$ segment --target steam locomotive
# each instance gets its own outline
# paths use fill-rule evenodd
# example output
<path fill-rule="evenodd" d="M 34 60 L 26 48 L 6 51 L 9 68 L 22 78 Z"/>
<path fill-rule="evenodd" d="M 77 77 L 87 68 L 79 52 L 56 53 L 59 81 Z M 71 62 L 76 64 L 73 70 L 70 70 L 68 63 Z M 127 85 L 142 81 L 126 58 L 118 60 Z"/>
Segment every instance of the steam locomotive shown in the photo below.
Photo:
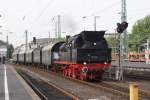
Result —
<path fill-rule="evenodd" d="M 13 58 L 14 62 L 26 64 L 39 64 L 43 66 L 48 66 L 48 69 L 58 72 L 62 73 L 63 76 L 67 76 L 75 78 L 82 80 L 94 79 L 95 80 L 101 80 L 103 74 L 105 69 L 109 67 L 111 63 L 111 50 L 108 46 L 106 39 L 104 37 L 105 31 L 82 31 L 81 33 L 73 36 L 72 37 L 68 36 L 66 37 L 66 41 L 62 41 L 51 43 L 48 45 L 41 48 L 36 48 L 27 50 L 23 49 L 16 50 L 13 54 Z"/>

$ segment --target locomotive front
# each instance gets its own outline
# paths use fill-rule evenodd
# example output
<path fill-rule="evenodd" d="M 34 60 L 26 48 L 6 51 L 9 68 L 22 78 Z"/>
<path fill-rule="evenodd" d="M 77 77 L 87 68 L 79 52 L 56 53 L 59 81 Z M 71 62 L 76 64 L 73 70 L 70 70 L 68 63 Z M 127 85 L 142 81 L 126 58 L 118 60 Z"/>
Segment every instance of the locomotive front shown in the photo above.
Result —
<path fill-rule="evenodd" d="M 55 62 L 57 63 L 65 65 L 66 66 L 62 68 L 63 74 L 63 75 L 81 79 L 81 80 L 94 79 L 101 79 L 105 68 L 109 67 L 111 62 L 111 50 L 108 46 L 107 42 L 104 37 L 105 31 L 84 31 L 79 34 L 74 36 L 67 39 L 66 42 L 59 47 L 59 60 Z"/>

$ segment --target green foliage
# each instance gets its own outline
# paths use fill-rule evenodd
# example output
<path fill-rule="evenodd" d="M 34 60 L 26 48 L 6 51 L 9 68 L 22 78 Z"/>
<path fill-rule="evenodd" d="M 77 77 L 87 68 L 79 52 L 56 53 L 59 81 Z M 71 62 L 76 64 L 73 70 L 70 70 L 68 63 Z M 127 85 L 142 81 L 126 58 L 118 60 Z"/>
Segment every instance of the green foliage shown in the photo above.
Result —
<path fill-rule="evenodd" d="M 117 40 L 116 37 L 107 37 L 106 39 L 110 48 L 112 48 L 112 52 L 116 52 L 119 44 L 118 38 Z"/>
<path fill-rule="evenodd" d="M 129 35 L 129 47 L 130 51 L 138 51 L 139 44 L 140 46 L 141 44 L 146 42 L 146 40 L 150 34 L 150 15 L 149 15 L 144 18 L 137 21 L 134 25 L 132 30 L 132 34 Z"/>

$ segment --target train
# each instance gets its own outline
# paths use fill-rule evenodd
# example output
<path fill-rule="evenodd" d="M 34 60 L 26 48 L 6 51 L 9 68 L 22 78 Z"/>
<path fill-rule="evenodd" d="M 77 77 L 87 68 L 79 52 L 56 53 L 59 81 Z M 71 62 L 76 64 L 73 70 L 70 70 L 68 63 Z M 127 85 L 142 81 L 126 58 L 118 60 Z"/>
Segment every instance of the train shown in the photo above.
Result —
<path fill-rule="evenodd" d="M 12 56 L 15 63 L 30 64 L 37 64 L 41 66 L 45 66 L 50 70 L 60 73 L 64 76 L 70 77 L 82 80 L 101 80 L 103 75 L 105 71 L 105 69 L 108 69 L 111 65 L 111 48 L 108 47 L 107 41 L 104 37 L 105 31 L 83 31 L 78 34 L 73 36 L 66 36 L 66 40 L 62 41 L 58 41 L 54 42 L 42 47 L 32 48 L 26 50 L 25 47 L 20 48 L 15 50 Z"/>

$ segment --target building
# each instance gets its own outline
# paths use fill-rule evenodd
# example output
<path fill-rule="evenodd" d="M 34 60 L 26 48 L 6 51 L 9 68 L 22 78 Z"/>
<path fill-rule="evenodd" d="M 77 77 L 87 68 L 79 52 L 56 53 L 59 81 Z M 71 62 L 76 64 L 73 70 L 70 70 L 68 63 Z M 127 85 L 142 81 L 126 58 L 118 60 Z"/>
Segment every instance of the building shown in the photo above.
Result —
<path fill-rule="evenodd" d="M 31 48 L 43 47 L 49 44 L 52 44 L 58 41 L 63 40 L 65 39 L 60 38 L 62 39 L 54 38 L 37 38 L 39 39 L 33 38 L 33 41 L 30 42 L 28 47 Z"/>

